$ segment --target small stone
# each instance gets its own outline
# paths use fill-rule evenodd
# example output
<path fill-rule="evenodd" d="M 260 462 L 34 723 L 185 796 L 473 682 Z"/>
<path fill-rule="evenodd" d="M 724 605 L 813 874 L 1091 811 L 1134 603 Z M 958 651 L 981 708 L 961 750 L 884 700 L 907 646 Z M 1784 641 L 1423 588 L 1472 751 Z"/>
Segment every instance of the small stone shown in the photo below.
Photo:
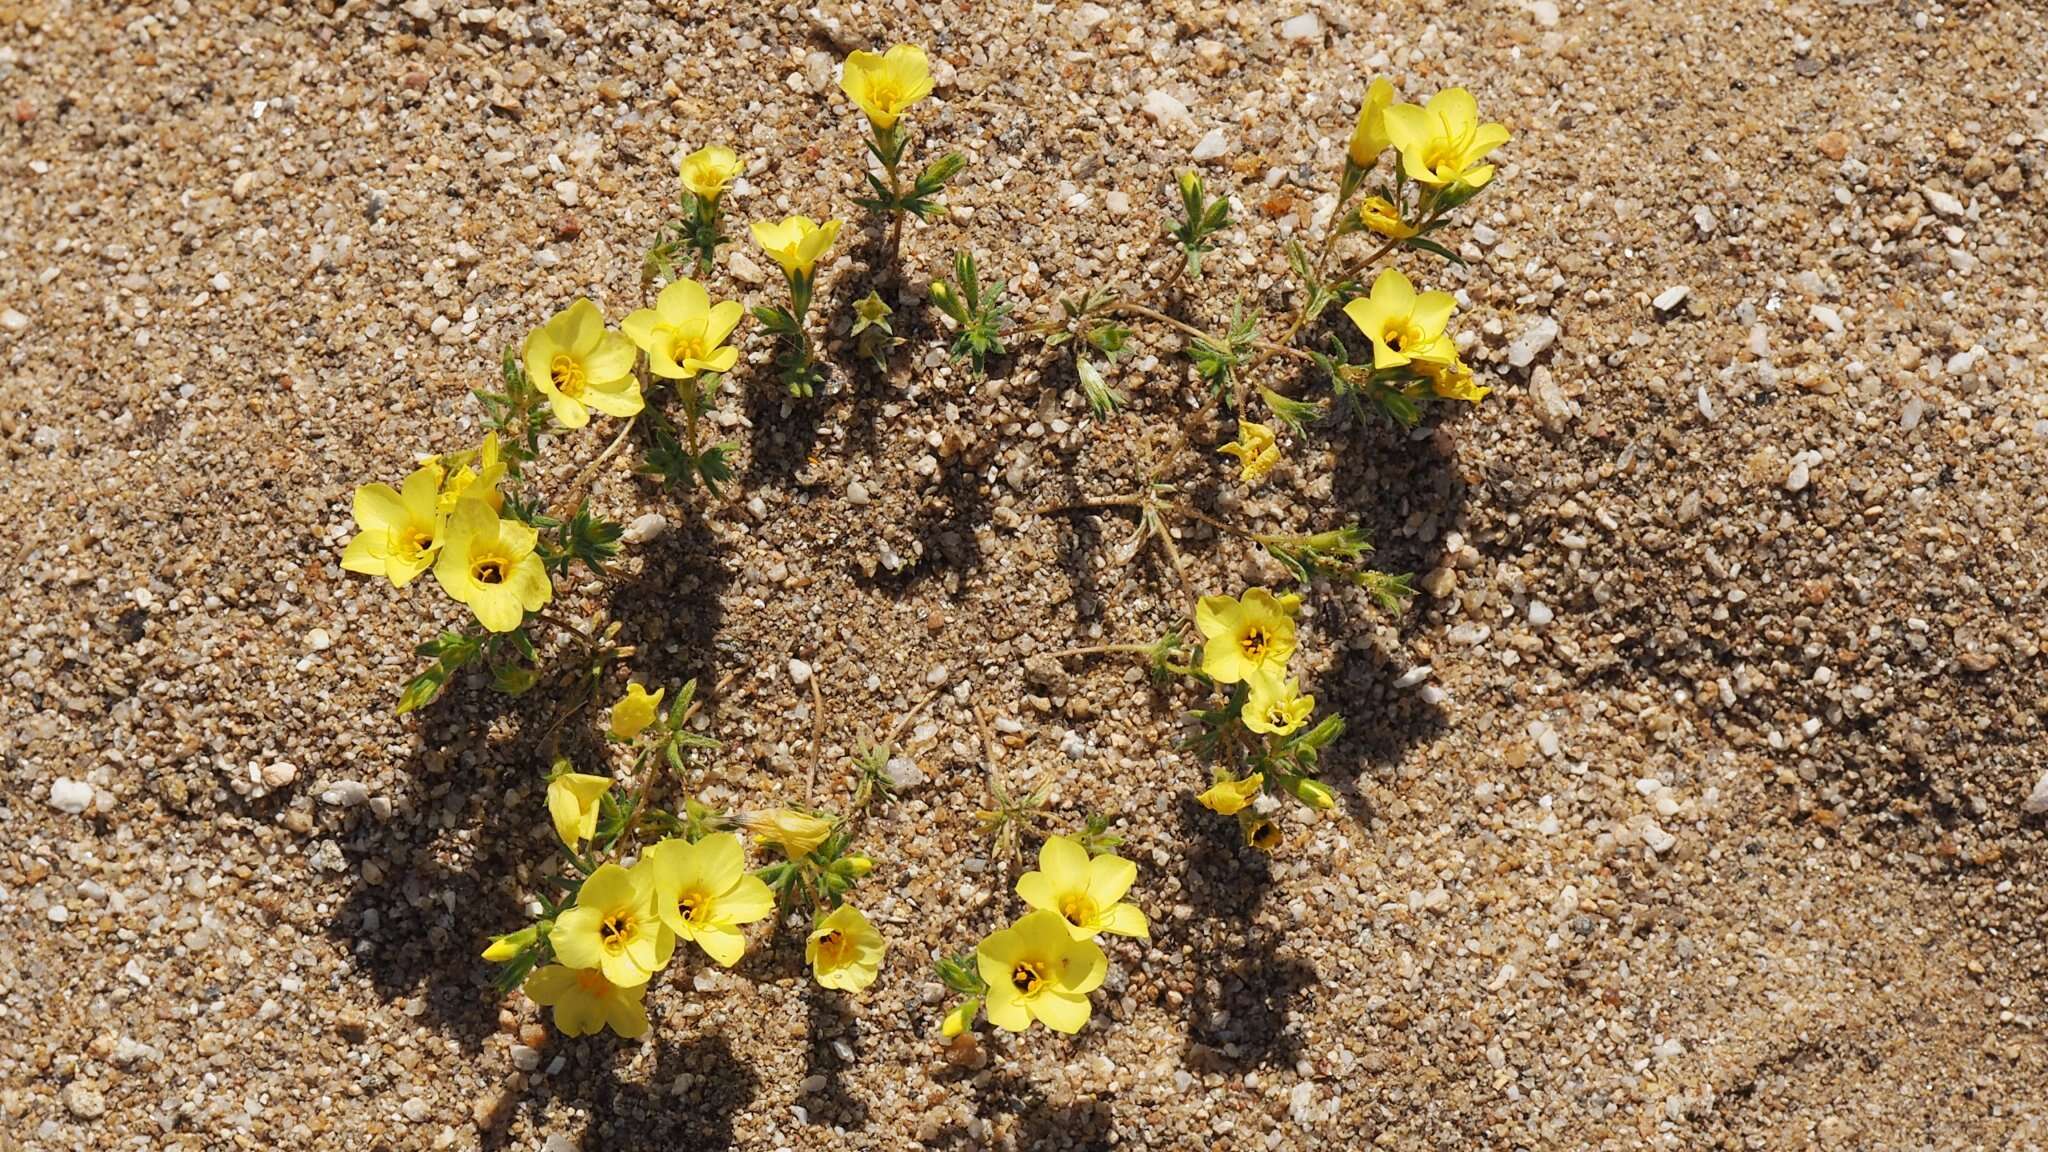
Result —
<path fill-rule="evenodd" d="M 2023 811 L 2029 814 L 2040 814 L 2048 811 L 2048 773 L 2044 773 L 2036 782 L 2031 793 L 2022 804 Z"/>
<path fill-rule="evenodd" d="M 1559 323 L 1551 317 L 1540 317 L 1529 325 L 1510 343 L 1507 352 L 1510 365 L 1518 368 L 1527 367 L 1556 341 L 1562 331 Z"/>
<path fill-rule="evenodd" d="M 1849 146 L 1849 138 L 1840 130 L 1832 130 L 1821 135 L 1815 142 L 1816 149 L 1830 160 L 1841 161 L 1846 157 Z"/>
<path fill-rule="evenodd" d="M 59 778 L 51 784 L 48 801 L 51 806 L 66 813 L 76 815 L 84 813 L 92 804 L 95 791 L 89 783 L 64 778 Z"/>
<path fill-rule="evenodd" d="M 630 521 L 622 532 L 620 538 L 623 543 L 630 545 L 639 545 L 648 543 L 658 539 L 665 534 L 669 526 L 666 517 L 658 512 L 648 512 Z"/>
<path fill-rule="evenodd" d="M 314 651 L 324 651 L 332 647 L 332 640 L 330 634 L 323 628 L 316 627 L 307 632 L 305 638 L 307 645 Z"/>
<path fill-rule="evenodd" d="M 74 1117 L 85 1120 L 95 1120 L 104 1115 L 106 1108 L 104 1097 L 100 1093 L 81 1081 L 75 1081 L 65 1086 L 61 1094 L 64 1106 Z"/>
<path fill-rule="evenodd" d="M 332 783 L 319 794 L 319 799 L 324 803 L 339 807 L 348 808 L 363 804 L 369 797 L 369 791 L 366 785 L 360 781 L 350 780 L 343 780 Z"/>
<path fill-rule="evenodd" d="M 525 1072 L 531 1072 L 537 1069 L 541 1061 L 542 1053 L 537 1049 L 524 1044 L 513 1044 L 510 1050 L 510 1057 L 516 1069 Z"/>
<path fill-rule="evenodd" d="M 1707 205 L 1695 205 L 1692 215 L 1696 228 L 1702 236 L 1711 236 L 1717 230 L 1718 222 L 1713 212 Z"/>
<path fill-rule="evenodd" d="M 1533 626 L 1541 628 L 1551 623 L 1555 617 L 1553 611 L 1546 603 L 1539 601 L 1530 601 L 1526 613 L 1529 623 Z"/>
<path fill-rule="evenodd" d="M 917 787 L 925 782 L 927 776 L 914 760 L 902 757 L 888 759 L 883 768 L 883 775 L 891 787 L 900 790 Z"/>
<path fill-rule="evenodd" d="M 1962 201 L 1952 194 L 1930 185 L 1922 186 L 1922 193 L 1932 210 L 1940 215 L 1950 217 L 1961 217 L 1965 215 L 1966 209 Z"/>
<path fill-rule="evenodd" d="M 797 686 L 801 686 L 809 682 L 813 674 L 812 666 L 803 660 L 793 658 L 788 661 L 787 669 L 791 682 Z"/>
<path fill-rule="evenodd" d="M 1322 27 L 1319 17 L 1313 12 L 1306 12 L 1290 18 L 1281 24 L 1280 33 L 1282 40 L 1298 43 L 1317 39 L 1321 35 Z"/>
<path fill-rule="evenodd" d="M 1163 128 L 1179 124 L 1184 125 L 1191 122 L 1187 106 L 1177 98 L 1162 90 L 1155 89 L 1146 94 L 1143 104 L 1143 113 Z"/>
<path fill-rule="evenodd" d="M 1845 326 L 1838 311 L 1832 307 L 1824 304 L 1814 304 L 1810 310 L 1811 317 L 1831 334 L 1840 335 L 1845 331 Z"/>
<path fill-rule="evenodd" d="M 1398 689 L 1406 689 L 1421 683 L 1429 677 L 1433 670 L 1433 665 L 1421 664 L 1410 668 L 1395 681 L 1394 687 Z"/>
<path fill-rule="evenodd" d="M 1689 285 L 1675 285 L 1668 288 L 1653 299 L 1653 306 L 1661 313 L 1669 313 L 1676 309 L 1686 300 L 1690 293 Z"/>
<path fill-rule="evenodd" d="M 1808 460 L 1803 454 L 1795 459 L 1783 482 L 1785 490 L 1796 493 L 1805 489 L 1810 484 L 1810 468 Z"/>
<path fill-rule="evenodd" d="M 18 333 L 27 329 L 30 323 L 29 317 L 11 307 L 0 311 L 0 327 L 10 332 Z"/>
<path fill-rule="evenodd" d="M 1205 134 L 1195 147 L 1192 154 L 1194 161 L 1205 161 L 1221 157 L 1228 151 L 1229 145 L 1222 128 L 1217 127 Z"/>
<path fill-rule="evenodd" d="M 1560 13 L 1558 7 L 1552 0 L 1535 0 L 1527 7 L 1532 20 L 1538 27 L 1547 28 L 1555 27 L 1559 23 Z"/>
<path fill-rule="evenodd" d="M 262 783 L 266 788 L 274 791 L 288 786 L 296 779 L 297 771 L 296 765 L 288 761 L 278 761 L 264 766 L 260 772 Z"/>
<path fill-rule="evenodd" d="M 1642 829 L 1642 837 L 1646 845 L 1655 853 L 1659 855 L 1666 854 L 1676 846 L 1676 837 L 1662 828 L 1655 820 L 1645 820 Z"/>
<path fill-rule="evenodd" d="M 758 264 L 737 247 L 728 248 L 727 264 L 736 279 L 748 284 L 757 285 L 764 282 L 764 275 Z"/>
<path fill-rule="evenodd" d="M 1578 411 L 1578 407 L 1565 393 L 1548 367 L 1544 366 L 1537 369 L 1532 376 L 1530 392 L 1535 402 L 1537 417 L 1547 430 L 1557 431 L 1571 423 Z"/>
<path fill-rule="evenodd" d="M 1114 216 L 1122 216 L 1128 214 L 1131 208 L 1131 203 L 1129 195 L 1122 191 L 1112 191 L 1105 193 L 1103 200 L 1105 208 Z"/>
<path fill-rule="evenodd" d="M 418 1123 L 423 1123 L 431 1117 L 432 1109 L 428 1101 L 422 1097 L 408 1097 L 401 1105 L 401 1113 L 409 1122 Z"/>
<path fill-rule="evenodd" d="M 850 481 L 847 486 L 846 495 L 849 503 L 859 506 L 868 504 L 872 498 L 868 489 L 862 481 L 856 479 Z"/>

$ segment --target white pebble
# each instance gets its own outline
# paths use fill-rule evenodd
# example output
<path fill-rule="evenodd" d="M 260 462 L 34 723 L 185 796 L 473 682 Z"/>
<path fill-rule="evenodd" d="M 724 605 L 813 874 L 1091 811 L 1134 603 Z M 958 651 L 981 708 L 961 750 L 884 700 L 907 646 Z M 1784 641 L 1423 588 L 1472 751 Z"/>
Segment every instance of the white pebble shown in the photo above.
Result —
<path fill-rule="evenodd" d="M 1653 305 L 1657 311 L 1668 313 L 1679 307 L 1691 293 L 1688 285 L 1675 285 L 1668 288 L 1654 298 Z"/>
<path fill-rule="evenodd" d="M 1222 157 L 1228 150 L 1229 144 L 1221 127 L 1212 129 L 1202 137 L 1193 150 L 1193 160 L 1204 161 Z"/>
<path fill-rule="evenodd" d="M 324 651 L 332 647 L 332 640 L 330 634 L 323 628 L 316 627 L 308 632 L 305 638 L 308 645 L 313 651 Z"/>
<path fill-rule="evenodd" d="M 48 799 L 51 806 L 61 811 L 75 815 L 84 813 L 91 805 L 94 797 L 94 790 L 90 784 L 65 778 L 60 778 L 52 782 Z"/>
<path fill-rule="evenodd" d="M 1553 610 L 1546 604 L 1540 601 L 1531 601 L 1527 609 L 1527 617 L 1530 624 L 1536 627 L 1543 627 L 1551 623 L 1554 618 Z"/>
<path fill-rule="evenodd" d="M 368 787 L 363 782 L 352 780 L 342 780 L 331 784 L 321 792 L 319 797 L 322 802 L 339 807 L 352 807 L 360 804 L 369 798 Z"/>
<path fill-rule="evenodd" d="M 2048 811 L 2048 773 L 2044 773 L 2037 781 L 2031 793 L 2022 805 L 2024 812 L 2031 814 L 2039 814 Z"/>
<path fill-rule="evenodd" d="M 640 545 L 660 538 L 668 529 L 668 521 L 660 512 L 648 512 L 630 521 L 621 534 L 622 542 L 629 545 Z"/>
<path fill-rule="evenodd" d="M 4 328 L 8 331 L 18 333 L 27 329 L 30 323 L 29 317 L 11 307 L 0 311 L 0 328 Z"/>
<path fill-rule="evenodd" d="M 1283 40 L 1294 42 L 1303 42 L 1318 38 L 1322 31 L 1320 20 L 1314 12 L 1306 12 L 1286 20 L 1281 26 L 1280 33 Z"/>
<path fill-rule="evenodd" d="M 812 667 L 803 660 L 792 658 L 788 663 L 787 667 L 789 676 L 793 684 L 801 686 L 809 682 L 813 673 Z"/>
<path fill-rule="evenodd" d="M 1412 687 L 1427 679 L 1433 671 L 1433 665 L 1423 664 L 1412 667 L 1401 676 L 1395 683 L 1395 688 L 1404 689 Z"/>
<path fill-rule="evenodd" d="M 1654 820 L 1645 820 L 1642 830 L 1642 836 L 1645 843 L 1652 851 L 1660 855 L 1667 853 L 1677 844 L 1676 837 L 1665 830 Z"/>
<path fill-rule="evenodd" d="M 1146 94 L 1143 105 L 1144 114 L 1162 127 L 1188 123 L 1190 119 L 1187 105 L 1169 93 L 1155 89 Z"/>

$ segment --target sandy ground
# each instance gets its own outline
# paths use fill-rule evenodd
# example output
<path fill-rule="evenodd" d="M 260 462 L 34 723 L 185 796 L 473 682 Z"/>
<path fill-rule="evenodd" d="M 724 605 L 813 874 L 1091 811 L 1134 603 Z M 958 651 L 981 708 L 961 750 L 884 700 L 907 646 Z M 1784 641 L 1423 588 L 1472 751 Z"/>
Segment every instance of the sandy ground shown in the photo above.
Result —
<path fill-rule="evenodd" d="M 0 1 L 0 557 L 11 561 L 0 644 L 0 1149 L 1163 1147 L 2028 1149 L 2048 1144 L 2041 817 L 2023 810 L 2044 763 L 2044 269 L 2048 240 L 2048 19 L 2030 3 L 1890 0 L 1325 5 L 1305 39 L 1280 34 L 1299 6 L 952 4 L 915 19 L 866 7 L 552 3 L 136 4 Z M 1313 223 L 1366 79 L 1390 71 L 1413 97 L 1463 82 L 1517 137 L 1459 243 L 1470 269 L 1406 259 L 1410 273 L 1461 289 L 1472 357 L 1497 396 L 1416 436 L 1336 424 L 1254 494 L 1229 479 L 1174 338 L 1148 333 L 1129 415 L 1094 429 L 1065 371 L 1029 352 L 978 382 L 943 364 L 927 313 L 894 380 L 838 364 L 830 394 L 790 408 L 756 358 L 721 403 L 744 483 L 726 502 L 682 504 L 617 464 L 596 485 L 602 510 L 671 521 L 612 584 L 564 589 L 564 605 L 626 619 L 645 678 L 733 677 L 709 717 L 729 751 L 690 784 L 736 807 L 799 796 L 812 718 L 786 663 L 810 662 L 827 699 L 824 801 L 843 800 L 845 752 L 940 685 L 912 752 L 923 779 L 870 825 L 891 964 L 864 998 L 816 992 L 786 932 L 727 974 L 679 969 L 654 994 L 651 1042 L 547 1039 L 530 1004 L 494 1001 L 475 951 L 518 914 L 548 844 L 539 801 L 546 714 L 467 684 L 417 718 L 390 711 L 414 642 L 459 614 L 423 581 L 406 595 L 339 571 L 351 488 L 478 435 L 473 401 L 505 345 L 579 293 L 615 317 L 643 301 L 637 267 L 685 146 L 723 139 L 753 159 L 735 210 L 855 213 L 857 132 L 830 70 L 843 51 L 900 37 L 930 46 L 942 83 L 919 123 L 972 158 L 945 218 L 906 237 L 912 292 L 962 244 L 1015 281 L 1029 319 L 1095 281 L 1143 288 L 1175 170 L 1213 128 L 1230 150 L 1203 168 L 1243 209 L 1205 291 L 1173 302 L 1196 321 L 1290 305 L 1280 239 Z M 1310 688 L 1353 721 L 1329 768 L 1346 801 L 1266 861 L 1188 799 L 1203 769 L 1171 748 L 1185 695 L 1155 692 L 1118 660 L 1025 665 L 1069 643 L 1150 637 L 1185 606 L 1152 554 L 1124 562 L 1125 517 L 1033 516 L 1044 504 L 1129 490 L 1162 467 L 1218 513 L 1277 529 L 1363 521 L 1389 568 L 1427 573 L 1432 591 L 1399 617 L 1325 588 L 1303 626 Z M 1059 812 L 1119 812 L 1155 939 L 1121 944 L 1085 1035 L 994 1037 L 951 1060 L 935 1040 L 930 955 L 964 948 L 1014 907 L 967 816 L 987 795 L 974 708 L 1001 722 L 1003 772 L 1056 785 Z M 1195 532 L 1181 544 L 1212 591 L 1275 574 L 1254 551 Z M 822 295 L 837 310 L 867 290 L 873 236 L 848 234 Z M 720 267 L 718 292 L 770 299 L 759 260 Z M 557 736 L 590 769 L 605 755 L 586 719 Z M 95 786 L 84 815 L 50 802 L 59 777 Z M 1186 103 L 1185 122 L 1145 115 L 1155 90 Z M 591 432 L 557 453 L 567 471 L 602 442 Z"/>

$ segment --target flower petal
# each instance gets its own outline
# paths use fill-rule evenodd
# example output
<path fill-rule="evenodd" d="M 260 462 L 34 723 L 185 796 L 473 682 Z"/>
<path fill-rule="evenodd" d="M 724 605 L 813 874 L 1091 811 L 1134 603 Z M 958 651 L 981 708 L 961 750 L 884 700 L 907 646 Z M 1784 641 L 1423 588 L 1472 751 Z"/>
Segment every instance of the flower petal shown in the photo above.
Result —
<path fill-rule="evenodd" d="M 1088 864 L 1087 890 L 1089 897 L 1098 907 L 1106 908 L 1120 901 L 1134 883 L 1137 873 L 1136 865 L 1132 861 L 1117 856 L 1105 854 L 1094 857 Z"/>

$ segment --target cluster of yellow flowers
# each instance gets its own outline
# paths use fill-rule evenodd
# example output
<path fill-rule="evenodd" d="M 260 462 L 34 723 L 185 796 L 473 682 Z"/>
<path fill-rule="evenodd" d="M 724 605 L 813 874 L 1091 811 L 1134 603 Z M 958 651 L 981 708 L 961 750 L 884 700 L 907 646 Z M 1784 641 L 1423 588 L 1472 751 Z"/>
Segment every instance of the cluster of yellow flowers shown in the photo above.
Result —
<path fill-rule="evenodd" d="M 524 974 L 523 988 L 536 1003 L 553 1009 L 557 1026 L 573 1037 L 608 1027 L 623 1037 L 637 1037 L 649 1027 L 642 999 L 650 979 L 669 965 L 680 942 L 693 944 L 715 963 L 728 968 L 741 960 L 747 945 L 742 927 L 772 917 L 778 906 L 777 888 L 763 877 L 786 875 L 791 868 L 815 868 L 836 881 L 823 888 L 837 903 L 817 919 L 806 941 L 806 957 L 820 986 L 856 993 L 875 982 L 887 947 L 877 928 L 842 894 L 873 866 L 866 858 L 832 851 L 835 821 L 785 808 L 734 821 L 783 855 L 784 862 L 749 871 L 740 835 L 707 827 L 719 821 L 691 808 L 688 822 L 646 808 L 644 795 L 622 808 L 611 799 L 612 779 L 571 771 L 563 763 L 549 779 L 546 797 L 550 818 L 570 864 L 582 873 L 571 905 L 554 909 L 533 927 L 495 938 L 482 956 Z M 662 735 L 641 759 L 656 762 L 677 721 L 661 722 L 662 690 L 650 693 L 636 681 L 611 709 L 610 730 L 613 739 L 631 743 L 652 727 Z M 680 831 L 645 846 L 630 864 L 591 862 L 585 852 L 624 850 L 638 813 Z"/>
<path fill-rule="evenodd" d="M 1092 1015 L 1088 995 L 1103 983 L 1108 959 L 1096 939 L 1103 934 L 1149 939 L 1149 924 L 1142 910 L 1124 899 L 1136 879 L 1136 865 L 1110 853 L 1092 854 L 1081 841 L 1052 835 L 1042 844 L 1036 869 L 1018 877 L 1016 893 L 1032 911 L 983 939 L 975 950 L 972 968 L 959 960 L 940 964 L 940 974 L 949 986 L 968 996 L 948 1012 L 941 1025 L 942 1036 L 953 1039 L 968 1030 L 981 1012 L 998 1028 L 1019 1033 L 1036 1021 L 1062 1033 L 1077 1033 Z"/>

